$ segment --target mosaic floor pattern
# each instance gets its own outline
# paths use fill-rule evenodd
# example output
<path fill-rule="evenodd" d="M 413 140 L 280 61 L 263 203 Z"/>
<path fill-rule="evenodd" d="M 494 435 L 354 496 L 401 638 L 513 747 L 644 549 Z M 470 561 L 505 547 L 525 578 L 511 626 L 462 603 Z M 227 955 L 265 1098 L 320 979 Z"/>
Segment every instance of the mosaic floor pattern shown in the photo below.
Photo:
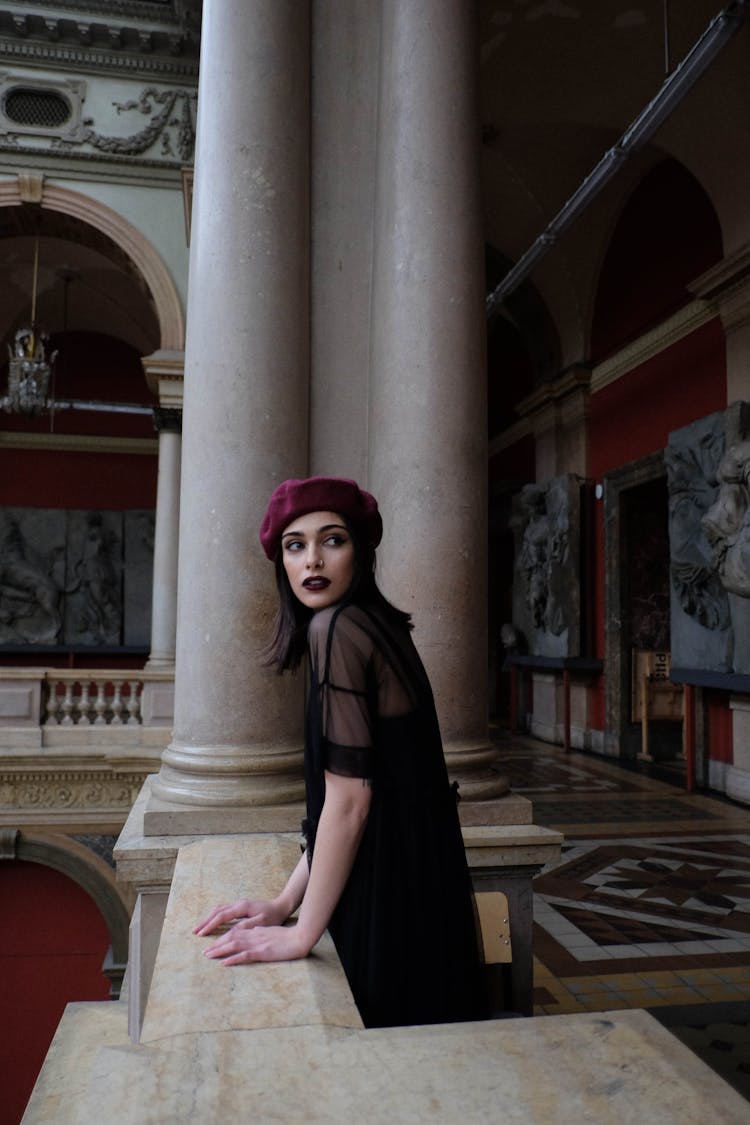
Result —
<path fill-rule="evenodd" d="M 690 793 L 643 770 L 576 752 L 566 755 L 561 749 L 529 738 L 504 736 L 500 739 L 503 769 L 511 777 L 513 788 L 533 801 L 535 822 L 562 830 L 566 839 L 559 863 L 545 868 L 534 881 L 535 953 L 535 1015 L 645 1007 L 750 1099 L 750 810 L 718 796 Z"/>

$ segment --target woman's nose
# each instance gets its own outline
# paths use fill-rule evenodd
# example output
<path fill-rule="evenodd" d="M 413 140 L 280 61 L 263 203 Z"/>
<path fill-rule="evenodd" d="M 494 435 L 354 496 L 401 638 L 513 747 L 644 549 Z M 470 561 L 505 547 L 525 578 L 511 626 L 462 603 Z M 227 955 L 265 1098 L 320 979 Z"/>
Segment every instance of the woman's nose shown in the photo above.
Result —
<path fill-rule="evenodd" d="M 320 552 L 316 546 L 311 546 L 308 551 L 306 561 L 306 566 L 310 569 L 318 569 L 322 562 Z"/>

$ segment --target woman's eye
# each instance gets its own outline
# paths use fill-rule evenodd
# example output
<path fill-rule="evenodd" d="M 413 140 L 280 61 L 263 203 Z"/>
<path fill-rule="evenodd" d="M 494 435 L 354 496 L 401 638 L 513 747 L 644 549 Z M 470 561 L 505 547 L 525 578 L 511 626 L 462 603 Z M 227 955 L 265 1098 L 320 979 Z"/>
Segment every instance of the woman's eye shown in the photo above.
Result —
<path fill-rule="evenodd" d="M 302 549 L 304 545 L 301 541 L 295 540 L 287 541 L 284 546 L 284 549 L 288 551 L 298 551 Z"/>
<path fill-rule="evenodd" d="M 325 545 L 337 547 L 345 544 L 347 540 L 341 535 L 336 534 L 328 537 L 325 541 Z"/>

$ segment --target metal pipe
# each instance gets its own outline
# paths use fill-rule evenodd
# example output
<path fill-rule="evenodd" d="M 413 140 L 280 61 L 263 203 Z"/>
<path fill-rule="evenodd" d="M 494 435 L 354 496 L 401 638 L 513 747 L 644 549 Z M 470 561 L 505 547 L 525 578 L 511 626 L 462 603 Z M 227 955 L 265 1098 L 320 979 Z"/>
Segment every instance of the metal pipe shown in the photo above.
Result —
<path fill-rule="evenodd" d="M 560 234 L 574 222 L 633 153 L 642 148 L 683 99 L 725 45 L 744 24 L 750 13 L 750 0 L 734 0 L 715 17 L 681 62 L 664 82 L 657 93 L 626 130 L 616 144 L 608 150 L 592 171 L 583 181 L 546 228 L 486 298 L 487 315 L 520 285 L 555 244 Z"/>
<path fill-rule="evenodd" d="M 63 410 L 79 410 L 109 413 L 122 413 L 144 415 L 153 413 L 153 407 L 134 403 L 118 403 L 102 401 L 68 400 L 50 400 L 48 406 L 52 413 Z"/>

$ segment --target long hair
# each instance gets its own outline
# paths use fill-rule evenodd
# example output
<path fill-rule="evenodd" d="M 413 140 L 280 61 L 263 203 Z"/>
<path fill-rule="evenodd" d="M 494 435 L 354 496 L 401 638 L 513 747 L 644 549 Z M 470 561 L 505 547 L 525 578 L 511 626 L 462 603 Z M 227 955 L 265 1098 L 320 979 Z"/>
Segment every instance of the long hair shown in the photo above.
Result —
<path fill-rule="evenodd" d="M 265 655 L 264 665 L 274 667 L 279 674 L 287 670 L 296 670 L 307 652 L 307 628 L 314 613 L 293 594 L 283 563 L 281 547 L 275 559 L 275 572 L 280 604 L 274 620 L 272 636 Z M 387 600 L 378 587 L 375 578 L 375 549 L 370 543 L 363 543 L 357 527 L 344 517 L 344 522 L 351 536 L 354 547 L 354 572 L 351 584 L 342 603 L 374 607 L 391 624 L 409 629 L 413 627 L 410 614 L 395 607 Z"/>

